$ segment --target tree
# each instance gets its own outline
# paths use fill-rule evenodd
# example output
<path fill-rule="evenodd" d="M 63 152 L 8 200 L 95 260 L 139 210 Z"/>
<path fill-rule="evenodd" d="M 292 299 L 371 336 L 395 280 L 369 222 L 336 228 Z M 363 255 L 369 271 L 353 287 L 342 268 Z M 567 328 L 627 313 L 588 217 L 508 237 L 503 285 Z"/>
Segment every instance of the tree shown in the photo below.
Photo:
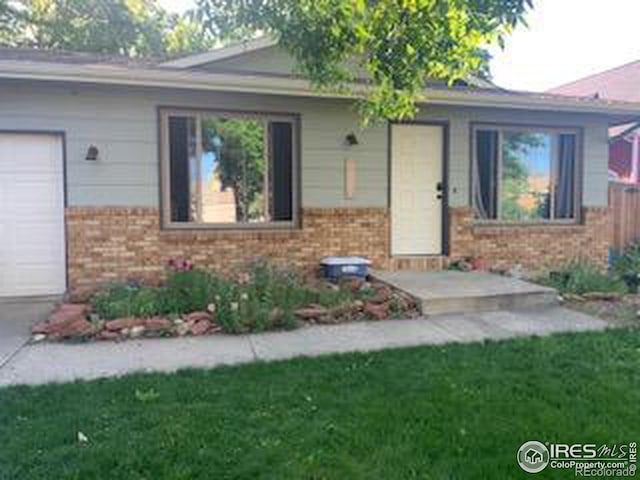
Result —
<path fill-rule="evenodd" d="M 241 222 L 247 222 L 264 216 L 264 200 L 263 196 L 265 176 L 265 126 L 260 122 L 255 120 L 235 119 L 222 119 L 214 117 L 203 120 L 203 139 L 205 151 L 215 152 L 216 158 L 216 168 L 223 188 L 230 188 L 234 193 L 236 201 L 236 219 Z"/>
<path fill-rule="evenodd" d="M 281 45 L 292 54 L 301 72 L 307 76 L 317 89 L 347 90 L 354 79 L 349 63 L 355 60 L 370 78 L 370 87 L 360 103 L 364 120 L 379 119 L 406 119 L 416 114 L 416 106 L 427 79 L 438 79 L 452 82 L 478 72 L 484 64 L 482 48 L 495 42 L 503 42 L 504 35 L 520 22 L 534 0 L 197 0 L 199 14 L 206 28 L 217 37 L 246 37 L 261 32 L 276 35 Z"/>
<path fill-rule="evenodd" d="M 0 0 L 0 43 L 11 46 L 45 49 L 57 49 L 132 56 L 158 56 L 205 50 L 213 45 L 213 39 L 187 15 L 179 16 L 165 12 L 156 0 Z"/>

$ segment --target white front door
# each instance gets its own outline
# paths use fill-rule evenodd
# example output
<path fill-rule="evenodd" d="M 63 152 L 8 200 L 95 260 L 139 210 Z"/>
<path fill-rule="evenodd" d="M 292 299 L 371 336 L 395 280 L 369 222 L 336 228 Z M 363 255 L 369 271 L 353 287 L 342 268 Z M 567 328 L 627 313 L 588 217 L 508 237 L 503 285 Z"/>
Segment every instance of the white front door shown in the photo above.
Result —
<path fill-rule="evenodd" d="M 0 296 L 50 295 L 63 293 L 66 288 L 64 213 L 63 141 L 60 136 L 45 134 L 14 134 L 0 133 Z"/>
<path fill-rule="evenodd" d="M 393 124 L 391 130 L 391 195 L 392 255 L 442 255 L 442 194 L 441 190 L 443 178 L 443 155 L 444 127 L 440 126 L 416 124 Z"/>

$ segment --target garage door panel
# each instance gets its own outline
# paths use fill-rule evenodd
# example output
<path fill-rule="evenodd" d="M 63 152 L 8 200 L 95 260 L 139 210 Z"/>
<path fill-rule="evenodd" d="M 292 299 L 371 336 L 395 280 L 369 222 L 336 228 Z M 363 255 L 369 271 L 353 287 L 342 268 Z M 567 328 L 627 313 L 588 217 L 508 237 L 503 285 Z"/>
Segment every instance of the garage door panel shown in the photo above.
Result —
<path fill-rule="evenodd" d="M 62 293 L 66 289 L 64 219 L 64 189 L 62 147 L 61 138 L 54 135 L 34 135 L 0 134 L 0 214 L 0 290 L 0 296 L 41 295 Z"/>
<path fill-rule="evenodd" d="M 0 139 L 0 158 L 3 160 L 0 163 L 0 173 L 4 172 L 15 173 L 27 173 L 31 172 L 38 173 L 61 173 L 63 167 L 62 162 L 46 162 L 42 159 L 52 159 L 60 156 L 61 151 L 60 138 L 52 135 L 2 134 L 3 139 Z"/>

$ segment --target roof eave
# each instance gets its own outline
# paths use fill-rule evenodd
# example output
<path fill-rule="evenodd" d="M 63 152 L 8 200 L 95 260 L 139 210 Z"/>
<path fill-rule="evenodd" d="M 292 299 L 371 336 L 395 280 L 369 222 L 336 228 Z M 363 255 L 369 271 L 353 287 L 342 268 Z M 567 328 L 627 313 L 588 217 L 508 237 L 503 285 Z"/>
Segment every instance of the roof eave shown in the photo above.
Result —
<path fill-rule="evenodd" d="M 221 73 L 209 73 L 170 69 L 131 69 L 115 67 L 84 65 L 67 65 L 38 62 L 0 61 L 0 79 L 8 79 L 126 86 L 251 93 L 294 96 L 336 98 L 355 98 L 364 93 L 367 87 L 364 83 L 351 85 L 351 93 L 320 92 L 312 88 L 309 82 L 303 79 Z M 489 91 L 427 88 L 420 103 L 429 104 L 520 109 L 545 110 L 599 114 L 623 118 L 627 121 L 640 119 L 640 105 L 627 103 L 601 102 L 540 96 L 493 93 Z"/>

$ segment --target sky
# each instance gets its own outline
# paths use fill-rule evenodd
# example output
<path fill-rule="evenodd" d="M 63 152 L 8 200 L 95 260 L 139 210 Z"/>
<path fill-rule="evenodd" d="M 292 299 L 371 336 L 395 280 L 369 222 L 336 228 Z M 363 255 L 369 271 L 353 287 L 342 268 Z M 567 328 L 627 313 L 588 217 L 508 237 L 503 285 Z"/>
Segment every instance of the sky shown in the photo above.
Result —
<path fill-rule="evenodd" d="M 535 9 L 526 17 L 529 27 L 519 26 L 506 40 L 505 51 L 495 48 L 491 49 L 494 56 L 491 66 L 495 82 L 502 87 L 521 90 L 543 91 L 585 76 L 640 59 L 640 42 L 638 36 L 640 13 L 640 0 L 533 0 Z M 180 12 L 193 6 L 193 0 L 159 0 L 168 11 Z"/>

